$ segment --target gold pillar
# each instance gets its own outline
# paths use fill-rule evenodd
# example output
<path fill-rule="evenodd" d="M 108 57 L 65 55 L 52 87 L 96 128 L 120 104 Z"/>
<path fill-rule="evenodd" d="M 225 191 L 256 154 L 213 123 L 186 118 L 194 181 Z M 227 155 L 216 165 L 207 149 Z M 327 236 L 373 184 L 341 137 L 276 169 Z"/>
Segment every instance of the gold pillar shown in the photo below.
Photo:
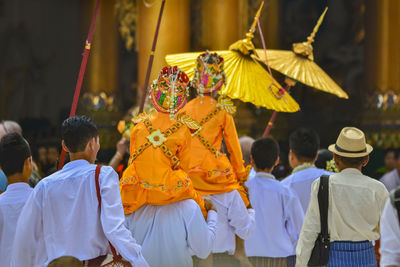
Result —
<path fill-rule="evenodd" d="M 104 92 L 111 95 L 118 87 L 119 46 L 118 37 L 118 25 L 114 10 L 115 0 L 108 0 L 106 1 L 102 1 L 97 21 L 87 68 L 87 76 L 88 88 L 91 93 L 95 93 Z M 86 33 L 89 30 L 90 20 L 93 14 L 96 2 L 96 0 L 91 0 L 86 9 L 90 11 L 86 13 L 87 26 Z"/>
<path fill-rule="evenodd" d="M 150 85 L 157 76 L 162 67 L 166 66 L 165 55 L 172 53 L 189 52 L 190 46 L 190 0 L 167 0 L 165 5 L 160 28 L 150 80 Z M 139 69 L 138 72 L 138 97 L 140 98 L 142 94 L 146 75 L 148 62 L 152 45 L 161 4 L 161 0 L 156 0 L 154 4 L 147 8 L 142 1 L 138 1 L 138 29 L 136 34 L 137 38 Z"/>
<path fill-rule="evenodd" d="M 280 47 L 281 19 L 281 10 L 282 0 L 269 0 L 265 6 L 260 17 L 260 21 L 264 37 L 266 43 L 267 49 L 283 49 Z M 255 14 L 251 14 L 252 18 L 253 18 Z M 261 43 L 259 48 L 262 48 Z"/>
<path fill-rule="evenodd" d="M 230 45 L 245 36 L 240 36 L 241 31 L 240 27 L 241 23 L 241 18 L 239 8 L 241 0 L 203 0 L 202 3 L 202 46 L 211 50 L 226 50 Z"/>
<path fill-rule="evenodd" d="M 382 92 L 392 90 L 398 94 L 400 93 L 400 36 L 398 32 L 400 27 L 400 0 L 367 0 L 366 21 L 366 71 L 367 85 L 370 90 L 378 89 Z"/>

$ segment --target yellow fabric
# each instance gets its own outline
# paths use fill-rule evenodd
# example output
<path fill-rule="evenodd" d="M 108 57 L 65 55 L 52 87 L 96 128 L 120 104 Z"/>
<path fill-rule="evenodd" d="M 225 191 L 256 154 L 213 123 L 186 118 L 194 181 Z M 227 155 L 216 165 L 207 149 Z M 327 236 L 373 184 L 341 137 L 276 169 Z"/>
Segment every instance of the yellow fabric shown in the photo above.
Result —
<path fill-rule="evenodd" d="M 189 175 L 193 182 L 195 189 L 202 195 L 217 194 L 231 191 L 240 188 L 239 182 L 247 181 L 247 173 L 243 163 L 242 154 L 234 122 L 233 117 L 224 110 L 221 110 L 202 126 L 200 133 L 215 148 L 220 149 L 223 137 L 230 155 L 230 162 L 226 155 L 220 154 L 217 159 L 215 154 L 205 147 L 196 136 L 192 136 L 191 149 L 191 158 Z M 181 110 L 198 122 L 216 108 L 217 101 L 209 96 L 195 98 Z"/>
<path fill-rule="evenodd" d="M 187 174 L 189 167 L 191 153 L 190 150 L 191 136 L 187 127 L 180 127 L 174 134 L 170 135 L 164 143 L 172 153 L 178 157 L 180 164 L 178 170 L 173 170 L 171 161 L 160 148 L 152 145 L 144 150 L 128 167 L 124 172 L 120 182 L 121 197 L 124 208 L 125 214 L 129 214 L 135 211 L 143 205 L 164 205 L 176 202 L 185 199 L 193 199 L 199 204 L 204 214 L 204 202 L 200 195 L 196 192 L 190 179 Z M 142 121 L 134 127 L 131 134 L 130 145 L 130 152 L 131 154 L 143 144 L 149 140 L 145 137 L 151 135 Z M 154 129 L 159 129 L 163 132 L 172 126 L 176 121 L 170 119 L 169 114 L 157 112 L 150 120 Z"/>

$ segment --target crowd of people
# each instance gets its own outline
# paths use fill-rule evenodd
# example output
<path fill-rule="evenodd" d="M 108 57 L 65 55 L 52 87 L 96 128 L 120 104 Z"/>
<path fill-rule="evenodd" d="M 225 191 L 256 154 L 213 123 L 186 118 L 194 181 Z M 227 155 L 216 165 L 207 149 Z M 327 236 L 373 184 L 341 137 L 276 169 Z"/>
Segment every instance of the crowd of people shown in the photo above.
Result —
<path fill-rule="evenodd" d="M 8 184 L 0 196 L 0 266 L 26 267 L 31 266 L 100 266 L 114 261 L 124 266 L 202 266 L 347 266 L 378 266 L 387 267 L 400 266 L 400 228 L 398 211 L 400 207 L 400 182 L 397 167 L 382 177 L 382 182 L 362 174 L 362 168 L 367 165 L 372 148 L 366 141 L 364 133 L 355 127 L 345 127 L 327 150 L 320 150 L 319 135 L 311 129 L 300 128 L 290 134 L 288 160 L 293 171 L 282 180 L 275 177 L 273 169 L 281 163 L 279 143 L 272 138 L 266 137 L 255 140 L 249 137 L 238 138 L 233 117 L 236 110 L 229 98 L 215 95 L 225 82 L 222 56 L 206 52 L 198 57 L 194 79 L 190 82 L 187 75 L 177 67 L 164 67 L 151 87 L 150 94 L 155 111 L 151 114 L 142 113 L 132 119 L 134 125 L 130 133 L 130 140 L 122 140 L 109 166 L 95 164 L 100 145 L 97 127 L 88 116 L 76 116 L 66 119 L 61 126 L 62 149 L 69 153 L 69 162 L 60 170 L 32 184 L 32 174 L 36 169 L 30 147 L 17 124 L 2 123 L 0 129 L 0 165 Z M 118 176 L 118 167 L 128 146 L 130 156 L 127 168 Z M 321 249 L 329 254 L 329 260 L 317 255 L 318 239 L 326 246 Z M 188 86 L 197 90 L 199 96 L 187 103 Z M 323 211 L 322 196 L 328 200 L 327 208 Z M 394 149 L 393 158 L 399 161 L 400 152 Z M 380 239 L 380 261 L 375 256 Z M 326 262 L 315 265 L 314 259 Z"/>

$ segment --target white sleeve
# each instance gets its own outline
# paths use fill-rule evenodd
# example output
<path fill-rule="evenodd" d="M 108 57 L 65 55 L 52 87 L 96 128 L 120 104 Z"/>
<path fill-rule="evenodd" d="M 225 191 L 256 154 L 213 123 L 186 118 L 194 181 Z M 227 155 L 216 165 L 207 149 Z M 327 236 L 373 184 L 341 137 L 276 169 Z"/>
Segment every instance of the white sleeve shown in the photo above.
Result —
<path fill-rule="evenodd" d="M 290 189 L 287 189 L 287 195 L 285 195 L 285 199 L 284 212 L 285 216 L 286 228 L 291 239 L 294 248 L 297 244 L 304 218 L 303 210 L 299 200 L 295 194 L 290 192 Z"/>
<path fill-rule="evenodd" d="M 217 213 L 214 211 L 209 211 L 207 217 L 207 224 L 205 221 L 201 211 L 198 205 L 196 203 L 196 207 L 189 221 L 186 225 L 187 237 L 188 246 L 190 250 L 191 254 L 203 259 L 207 258 L 211 252 L 215 239 L 216 235 Z"/>
<path fill-rule="evenodd" d="M 385 206 L 381 219 L 381 223 L 380 227 L 381 233 L 381 242 L 380 253 L 381 255 L 380 266 L 384 267 L 392 265 L 396 266 L 400 266 L 400 228 L 397 211 L 392 205 L 389 198 Z"/>
<path fill-rule="evenodd" d="M 296 249 L 296 267 L 306 267 L 312 252 L 316 239 L 318 235 L 321 230 L 320 219 L 320 215 L 317 196 L 319 188 L 319 178 L 313 182 L 312 187 L 310 200 L 309 204 L 301 231 L 298 243 Z"/>
<path fill-rule="evenodd" d="M 145 267 L 149 266 L 145 259 L 143 257 L 141 251 L 141 246 L 136 243 L 130 232 L 126 227 L 124 213 L 119 188 L 119 181 L 117 173 L 110 167 L 103 166 L 101 169 L 100 178 L 101 206 L 101 221 L 104 233 L 109 241 L 122 256 L 131 263 L 133 267 Z"/>
<path fill-rule="evenodd" d="M 232 200 L 228 208 L 228 212 L 227 216 L 229 224 L 233 227 L 236 235 L 245 240 L 251 236 L 255 229 L 255 213 L 254 209 L 246 209 L 243 201 L 239 193 L 236 190 L 231 193 L 233 193 Z"/>
<path fill-rule="evenodd" d="M 32 193 L 25 204 L 18 219 L 11 257 L 11 267 L 41 266 L 44 265 L 47 260 L 46 249 L 45 251 L 43 236 L 44 238 L 43 230 L 42 211 L 41 204 L 43 188 L 39 185 Z"/>

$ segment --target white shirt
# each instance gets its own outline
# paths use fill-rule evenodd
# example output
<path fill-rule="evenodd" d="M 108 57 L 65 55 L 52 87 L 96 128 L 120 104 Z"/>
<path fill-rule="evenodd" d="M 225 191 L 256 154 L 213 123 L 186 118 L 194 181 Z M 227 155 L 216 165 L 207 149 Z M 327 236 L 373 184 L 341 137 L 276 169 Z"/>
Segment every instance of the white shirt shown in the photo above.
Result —
<path fill-rule="evenodd" d="M 283 180 L 280 182 L 285 186 L 286 186 L 292 190 L 292 192 L 296 193 L 299 199 L 303 209 L 303 212 L 306 213 L 308 205 L 310 198 L 311 186 L 314 181 L 318 178 L 323 175 L 331 175 L 332 173 L 325 170 L 313 167 L 310 167 L 299 171 L 294 172 Z"/>
<path fill-rule="evenodd" d="M 381 256 L 380 261 L 380 266 L 384 267 L 392 265 L 400 266 L 400 227 L 398 217 L 398 213 L 391 203 L 390 199 L 388 199 L 385 206 L 381 219 L 381 235 L 380 252 Z"/>
<path fill-rule="evenodd" d="M 245 240 L 249 238 L 255 229 L 255 213 L 254 209 L 246 209 L 243 201 L 237 190 L 219 194 L 209 195 L 205 195 L 202 197 L 212 200 L 218 212 L 218 216 L 216 238 L 212 251 L 214 253 L 223 253 L 227 252 L 231 255 L 233 255 L 235 248 L 235 235 L 236 235 Z"/>
<path fill-rule="evenodd" d="M 382 176 L 382 177 L 380 180 L 385 186 L 386 187 L 389 192 L 400 185 L 400 180 L 398 172 L 396 168 L 391 171 Z"/>
<path fill-rule="evenodd" d="M 95 184 L 95 165 L 83 160 L 76 160 L 65 165 L 63 169 L 44 179 L 38 183 L 23 209 L 17 225 L 17 229 L 12 256 L 12 266 L 24 267 L 33 266 L 46 266 L 52 260 L 61 256 L 70 255 L 82 260 L 86 260 L 110 253 L 108 242 L 109 240 L 118 252 L 134 266 L 148 266 L 141 253 L 141 247 L 137 244 L 124 224 L 125 219 L 119 189 L 119 181 L 117 173 L 110 167 L 102 166 L 99 179 L 102 202 L 100 214 Z"/>
<path fill-rule="evenodd" d="M 126 216 L 126 220 L 127 226 L 136 240 L 142 247 L 142 252 L 144 257 L 151 266 L 164 267 L 193 267 L 192 254 L 200 258 L 206 258 L 210 253 L 215 240 L 217 215 L 216 211 L 209 211 L 206 222 L 198 205 L 193 199 L 188 199 L 167 205 L 157 206 L 145 205 L 133 213 Z"/>
<path fill-rule="evenodd" d="M 260 172 L 259 171 L 251 181 L 245 182 L 249 190 L 250 201 L 255 211 L 256 229 L 250 238 L 245 241 L 246 255 L 260 257 L 286 257 L 295 255 L 295 249 L 303 221 L 304 216 L 300 202 L 294 193 L 284 186 L 271 174 Z"/>
<path fill-rule="evenodd" d="M 27 183 L 21 183 L 15 183 L 8 185 L 7 189 L 4 193 L 0 195 L 0 254 L 1 266 L 10 266 L 12 246 L 14 239 L 16 228 L 17 221 L 19 217 L 23 207 L 33 190 Z"/>
<path fill-rule="evenodd" d="M 379 230 L 380 219 L 388 194 L 387 190 L 381 182 L 364 175 L 358 170 L 353 168 L 349 168 L 330 176 L 329 183 L 328 231 L 330 236 L 330 241 L 370 241 L 379 239 L 380 235 Z M 319 188 L 319 179 L 312 184 L 312 189 L 310 203 L 305 218 L 296 250 L 296 267 L 300 267 L 307 266 L 315 241 L 321 229 L 319 208 L 317 195 Z"/>

